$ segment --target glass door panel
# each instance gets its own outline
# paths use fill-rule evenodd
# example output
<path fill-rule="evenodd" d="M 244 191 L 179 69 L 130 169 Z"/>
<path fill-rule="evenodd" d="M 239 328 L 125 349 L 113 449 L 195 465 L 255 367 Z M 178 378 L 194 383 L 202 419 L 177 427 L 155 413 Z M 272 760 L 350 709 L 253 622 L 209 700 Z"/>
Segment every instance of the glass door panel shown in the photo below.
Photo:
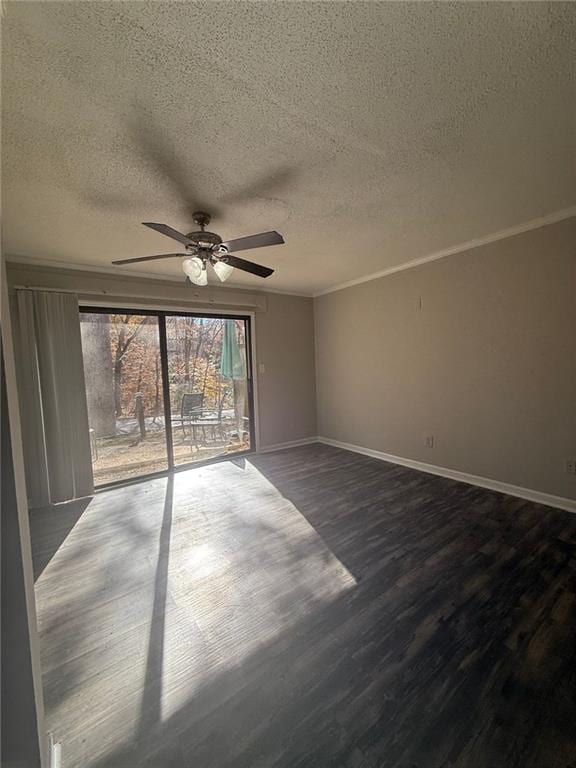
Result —
<path fill-rule="evenodd" d="M 175 466 L 247 451 L 252 448 L 251 403 L 248 384 L 249 367 L 247 319 L 206 316 L 166 315 L 167 357 L 174 459 Z"/>
<path fill-rule="evenodd" d="M 81 310 L 80 320 L 94 478 L 96 486 L 124 480 L 168 469 L 168 461 L 164 415 L 163 386 L 158 316 L 154 315 L 86 311 Z"/>

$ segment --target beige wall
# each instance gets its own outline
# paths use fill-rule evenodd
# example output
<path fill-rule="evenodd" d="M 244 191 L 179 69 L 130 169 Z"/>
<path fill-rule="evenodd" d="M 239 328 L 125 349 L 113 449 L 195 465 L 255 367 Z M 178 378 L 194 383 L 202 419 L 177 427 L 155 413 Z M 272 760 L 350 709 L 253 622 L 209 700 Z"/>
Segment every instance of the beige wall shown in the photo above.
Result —
<path fill-rule="evenodd" d="M 566 474 L 565 459 L 576 456 L 576 219 L 572 219 L 320 297 L 315 301 L 317 365 L 318 435 L 564 497 L 576 498 L 576 477 Z M 434 448 L 425 448 L 425 436 L 434 435 Z"/>
<path fill-rule="evenodd" d="M 261 418 L 260 422 L 261 446 L 316 436 L 316 407 L 313 299 L 277 294 L 268 294 L 268 313 L 256 315 L 256 340 L 258 364 L 264 364 L 266 373 L 258 375 L 259 398 Z"/>
<path fill-rule="evenodd" d="M 186 310 L 230 309 L 255 312 L 256 361 L 264 365 L 265 373 L 256 373 L 258 387 L 260 448 L 310 437 L 316 435 L 313 300 L 309 298 L 297 296 L 211 287 L 203 289 L 190 288 L 185 283 L 108 274 L 78 270 L 55 269 L 17 264 L 8 264 L 8 279 L 12 290 L 14 286 L 74 290 L 84 299 L 96 303 L 108 301 L 127 307 L 144 306 L 171 306 Z"/>

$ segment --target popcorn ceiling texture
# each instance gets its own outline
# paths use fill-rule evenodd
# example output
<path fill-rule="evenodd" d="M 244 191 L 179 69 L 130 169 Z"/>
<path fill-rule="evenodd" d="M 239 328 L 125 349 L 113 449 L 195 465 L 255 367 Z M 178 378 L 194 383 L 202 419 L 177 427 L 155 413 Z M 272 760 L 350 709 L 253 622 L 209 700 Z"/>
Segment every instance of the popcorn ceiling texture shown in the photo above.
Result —
<path fill-rule="evenodd" d="M 198 204 L 218 212 L 211 227 L 227 238 L 274 228 L 284 232 L 288 245 L 245 254 L 278 270 L 267 282 L 235 274 L 237 284 L 309 293 L 576 205 L 576 3 L 331 3 L 295 2 L 145 3 L 5 2 L 2 28 L 3 188 L 4 253 L 102 267 L 112 259 L 174 251 L 173 242 L 139 225 L 144 220 L 163 221 L 186 232 L 193 228 L 190 211 Z M 176 276 L 181 272 L 177 261 L 135 267 L 140 274 Z"/>

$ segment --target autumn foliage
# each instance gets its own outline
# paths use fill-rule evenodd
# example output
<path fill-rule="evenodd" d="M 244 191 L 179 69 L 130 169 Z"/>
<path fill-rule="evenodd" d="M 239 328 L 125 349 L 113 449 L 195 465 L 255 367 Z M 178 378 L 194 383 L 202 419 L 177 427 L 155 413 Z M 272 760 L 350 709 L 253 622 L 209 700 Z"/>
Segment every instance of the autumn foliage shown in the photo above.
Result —
<path fill-rule="evenodd" d="M 111 425 L 119 419 L 136 417 L 136 395 L 141 395 L 146 417 L 161 417 L 164 411 L 158 318 L 153 315 L 82 313 L 81 322 L 90 423 L 100 435 L 110 434 Z M 220 375 L 220 364 L 224 323 L 221 318 L 206 318 L 183 316 L 166 316 L 166 328 L 171 412 L 178 415 L 183 393 L 202 392 L 204 408 L 219 412 L 234 405 L 233 383 Z M 239 343 L 244 346 L 244 321 L 235 321 Z"/>

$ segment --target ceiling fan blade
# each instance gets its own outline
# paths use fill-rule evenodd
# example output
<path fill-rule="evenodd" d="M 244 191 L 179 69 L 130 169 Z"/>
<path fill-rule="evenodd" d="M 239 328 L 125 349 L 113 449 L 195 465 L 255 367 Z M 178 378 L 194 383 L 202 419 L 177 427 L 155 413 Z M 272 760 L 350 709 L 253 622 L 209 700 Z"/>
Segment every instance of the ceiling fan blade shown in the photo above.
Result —
<path fill-rule="evenodd" d="M 193 245 L 193 242 L 183 234 L 169 226 L 161 223 L 146 222 L 142 222 L 142 224 L 178 241 L 186 245 Z"/>
<path fill-rule="evenodd" d="M 226 241 L 221 244 L 231 252 L 235 252 L 240 250 L 244 250 L 268 246 L 283 244 L 284 242 L 283 236 L 274 230 L 269 232 L 261 233 L 254 235 Z"/>
<path fill-rule="evenodd" d="M 172 253 L 168 254 L 155 255 L 140 257 L 117 260 L 110 262 L 115 265 L 141 262 L 171 258 L 186 258 L 190 254 L 180 253 Z"/>
<path fill-rule="evenodd" d="M 242 270 L 263 278 L 269 277 L 275 271 L 272 269 L 252 262 L 235 256 L 231 254 L 227 254 L 220 260 L 232 267 Z"/>

